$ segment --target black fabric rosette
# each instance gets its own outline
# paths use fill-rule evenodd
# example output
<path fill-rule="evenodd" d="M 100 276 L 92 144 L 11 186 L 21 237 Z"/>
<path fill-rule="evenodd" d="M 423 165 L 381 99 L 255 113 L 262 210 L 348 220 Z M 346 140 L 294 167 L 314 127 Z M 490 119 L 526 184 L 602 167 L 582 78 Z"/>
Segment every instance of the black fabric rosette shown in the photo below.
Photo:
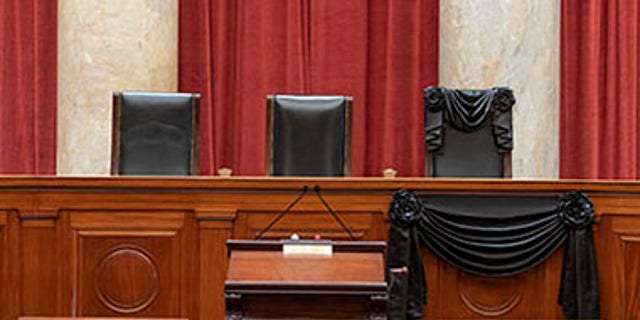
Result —
<path fill-rule="evenodd" d="M 584 319 L 592 319 L 599 318 L 599 295 L 595 252 L 591 227 L 595 216 L 595 211 L 593 205 L 586 195 L 580 192 L 569 192 L 560 199 L 558 214 L 559 219 L 564 223 L 569 234 L 563 262 L 561 277 L 561 285 L 559 293 L 558 302 L 563 308 L 563 313 L 567 318 Z"/>
<path fill-rule="evenodd" d="M 443 143 L 443 108 L 445 101 L 445 93 L 444 88 L 438 87 L 428 87 L 424 92 L 424 98 L 426 111 L 425 114 L 425 143 L 427 151 L 434 151 L 440 149 Z"/>
<path fill-rule="evenodd" d="M 495 142 L 498 147 L 498 150 L 503 153 L 511 151 L 513 149 L 512 118 L 511 110 L 516 101 L 512 90 L 508 88 L 499 87 L 493 89 L 494 93 L 494 99 L 493 101 L 495 112 L 492 125 L 493 125 L 493 130 Z"/>
<path fill-rule="evenodd" d="M 389 238 L 389 249 L 387 257 L 387 278 L 390 284 L 389 319 L 419 319 L 423 316 L 422 307 L 427 303 L 426 282 L 423 269 L 418 238 L 416 226 L 423 215 L 422 211 L 424 207 L 420 199 L 413 194 L 404 190 L 397 191 L 391 202 L 389 212 L 391 224 Z"/>

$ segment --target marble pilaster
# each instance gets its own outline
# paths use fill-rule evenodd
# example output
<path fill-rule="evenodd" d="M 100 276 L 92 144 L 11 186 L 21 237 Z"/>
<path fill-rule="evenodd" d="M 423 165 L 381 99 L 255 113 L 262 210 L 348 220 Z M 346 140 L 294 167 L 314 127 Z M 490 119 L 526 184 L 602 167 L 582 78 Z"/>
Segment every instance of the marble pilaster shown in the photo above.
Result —
<path fill-rule="evenodd" d="M 113 91 L 133 90 L 175 91 L 177 87 L 177 64 L 178 0 L 59 0 L 58 33 L 58 154 L 58 174 L 107 174 L 109 170 L 111 135 L 111 99 Z"/>
<path fill-rule="evenodd" d="M 486 88 L 494 86 L 507 86 L 513 88 L 517 101 L 514 113 L 513 178 L 557 178 L 559 166 L 559 74 L 560 0 L 440 0 L 440 85 L 461 88 Z"/>

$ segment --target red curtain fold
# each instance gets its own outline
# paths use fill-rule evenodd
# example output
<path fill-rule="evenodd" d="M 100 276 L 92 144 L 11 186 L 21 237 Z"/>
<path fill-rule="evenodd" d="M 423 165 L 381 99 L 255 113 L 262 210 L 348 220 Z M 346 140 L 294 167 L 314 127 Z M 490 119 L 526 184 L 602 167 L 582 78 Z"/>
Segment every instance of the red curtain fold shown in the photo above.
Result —
<path fill-rule="evenodd" d="M 341 94 L 354 96 L 352 163 L 353 175 L 380 175 L 384 168 L 393 167 L 403 176 L 422 175 L 424 151 L 422 88 L 437 83 L 438 29 L 438 0 L 376 1 L 291 0 L 265 1 L 197 0 L 180 2 L 179 72 L 179 90 L 202 93 L 201 128 L 201 173 L 212 174 L 220 167 L 231 167 L 235 174 L 264 174 L 266 118 L 265 98 L 267 94 L 283 93 L 300 94 Z"/>
<path fill-rule="evenodd" d="M 55 154 L 56 138 L 56 73 L 57 57 L 56 53 L 57 25 L 57 0 L 0 0 L 0 145 L 2 149 L 0 156 L 0 174 L 55 174 L 56 160 Z"/>
<path fill-rule="evenodd" d="M 565 178 L 608 178 L 637 179 L 640 175 L 640 153 L 638 134 L 640 127 L 638 110 L 640 106 L 638 97 L 640 90 L 638 79 L 640 72 L 638 61 L 640 17 L 638 13 L 639 1 L 617 0 L 604 1 L 588 0 L 562 0 L 561 25 L 561 128 L 560 177 Z"/>

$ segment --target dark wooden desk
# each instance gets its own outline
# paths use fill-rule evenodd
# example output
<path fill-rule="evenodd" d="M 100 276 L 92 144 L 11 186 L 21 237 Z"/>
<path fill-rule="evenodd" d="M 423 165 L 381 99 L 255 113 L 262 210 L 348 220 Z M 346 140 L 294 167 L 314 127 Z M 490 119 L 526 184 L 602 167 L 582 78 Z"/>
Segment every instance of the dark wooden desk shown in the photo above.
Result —
<path fill-rule="evenodd" d="M 189 319 L 177 318 L 136 318 L 138 317 L 133 318 L 119 317 L 120 318 L 92 317 L 94 318 L 80 317 L 21 317 L 17 320 L 187 320 Z"/>
<path fill-rule="evenodd" d="M 261 241 L 231 240 L 227 242 L 230 255 L 225 285 L 226 315 L 227 319 L 332 319 L 367 319 L 386 320 L 387 312 L 387 285 L 385 281 L 384 242 L 316 242 L 333 247 L 332 254 L 288 254 L 283 252 L 283 246 L 308 247 L 314 243 L 299 242 L 284 244 L 279 241 Z"/>
<path fill-rule="evenodd" d="M 99 178 L 20 177 L 0 177 L 0 319 L 15 319 L 20 316 L 94 316 L 207 319 L 222 319 L 224 315 L 224 283 L 227 259 L 225 243 L 227 239 L 250 239 L 297 196 L 302 186 L 320 186 L 327 200 L 341 215 L 359 240 L 385 240 L 387 232 L 386 214 L 392 193 L 401 187 L 424 193 L 501 194 L 505 193 L 523 195 L 557 193 L 581 189 L 590 196 L 596 207 L 598 222 L 594 228 L 598 261 L 603 319 L 640 319 L 640 229 L 640 184 L 628 182 L 395 179 L 332 178 L 318 179 L 292 178 L 214 178 L 202 177 L 168 178 L 107 177 Z M 483 278 L 468 275 L 448 266 L 423 249 L 423 257 L 429 285 L 429 304 L 426 310 L 429 319 L 486 317 L 535 318 L 560 318 L 560 309 L 556 303 L 562 255 L 559 251 L 535 269 L 510 278 Z M 318 232 L 337 241 L 347 239 L 316 197 L 308 195 L 266 237 L 270 239 L 285 237 L 294 231 L 307 238 Z"/>

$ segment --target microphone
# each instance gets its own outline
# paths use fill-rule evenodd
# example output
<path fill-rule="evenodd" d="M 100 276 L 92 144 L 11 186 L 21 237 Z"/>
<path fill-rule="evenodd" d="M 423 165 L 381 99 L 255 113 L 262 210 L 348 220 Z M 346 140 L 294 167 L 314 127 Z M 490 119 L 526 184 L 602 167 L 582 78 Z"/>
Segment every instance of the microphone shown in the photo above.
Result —
<path fill-rule="evenodd" d="M 320 200 L 324 206 L 339 224 L 343 230 L 344 231 L 348 234 L 351 240 L 355 240 L 355 238 L 351 232 L 340 218 L 337 213 L 330 206 L 323 197 L 321 193 L 321 190 L 319 185 L 315 185 L 314 188 L 315 193 Z"/>
<path fill-rule="evenodd" d="M 295 199 L 280 213 L 271 221 L 267 227 L 262 230 L 261 231 L 255 238 L 255 241 L 259 239 L 268 231 L 281 219 L 305 196 L 309 189 L 310 188 L 306 185 L 305 184 L 302 188 L 301 192 L 296 199 Z"/>

